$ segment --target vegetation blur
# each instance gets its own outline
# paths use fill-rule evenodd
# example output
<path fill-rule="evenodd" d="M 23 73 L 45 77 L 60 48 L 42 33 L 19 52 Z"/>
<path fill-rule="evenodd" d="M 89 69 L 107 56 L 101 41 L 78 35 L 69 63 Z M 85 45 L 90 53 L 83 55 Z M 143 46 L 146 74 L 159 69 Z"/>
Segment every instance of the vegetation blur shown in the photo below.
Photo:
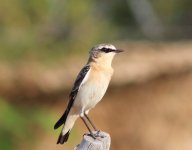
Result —
<path fill-rule="evenodd" d="M 67 144 L 61 147 L 55 144 L 60 131 L 54 131 L 53 126 L 64 110 L 70 90 L 78 72 L 86 62 L 89 49 L 96 44 L 103 43 L 111 43 L 118 47 L 126 50 L 114 60 L 115 73 L 109 90 L 101 103 L 90 114 L 94 121 L 100 129 L 110 133 L 112 138 L 111 150 L 181 150 L 191 150 L 192 124 L 190 117 L 192 106 L 192 95 L 190 90 L 192 86 L 192 40 L 192 1 L 188 0 L 113 0 L 109 1 L 93 0 L 84 0 L 80 1 L 72 0 L 1 0 L 0 5 L 0 107 L 0 150 L 35 150 L 72 149 L 80 142 L 83 134 L 87 131 L 80 120 L 74 128 Z"/>

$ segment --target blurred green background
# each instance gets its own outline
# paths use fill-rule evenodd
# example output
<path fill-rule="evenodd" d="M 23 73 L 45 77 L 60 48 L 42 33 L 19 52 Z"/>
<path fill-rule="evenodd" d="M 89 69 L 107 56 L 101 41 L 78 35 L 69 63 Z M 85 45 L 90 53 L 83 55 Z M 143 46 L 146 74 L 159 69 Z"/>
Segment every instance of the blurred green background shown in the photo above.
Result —
<path fill-rule="evenodd" d="M 64 110 L 67 98 L 74 80 L 78 72 L 85 63 L 88 56 L 88 50 L 97 43 L 111 43 L 130 52 L 119 56 L 114 64 L 117 71 L 110 87 L 109 93 L 106 97 L 105 107 L 100 106 L 94 110 L 95 112 L 92 116 L 99 125 L 101 129 L 112 133 L 112 149 L 130 149 L 135 150 L 154 149 L 165 149 L 156 144 L 157 148 L 153 146 L 152 142 L 145 141 L 146 136 L 141 136 L 140 132 L 141 128 L 133 133 L 128 132 L 123 139 L 119 138 L 115 128 L 110 118 L 112 114 L 106 114 L 106 109 L 114 104 L 109 99 L 115 94 L 123 95 L 121 89 L 130 94 L 123 97 L 120 102 L 122 106 L 129 99 L 129 106 L 134 108 L 153 107 L 153 103 L 148 106 L 139 106 L 144 102 L 136 101 L 129 91 L 138 90 L 144 89 L 154 83 L 160 91 L 164 90 L 163 86 L 169 81 L 172 83 L 179 79 L 179 84 L 187 82 L 183 89 L 191 86 L 190 74 L 192 66 L 191 57 L 192 46 L 191 42 L 192 34 L 192 1 L 188 0 L 115 0 L 108 1 L 94 0 L 84 0 L 80 1 L 72 0 L 1 0 L 0 5 L 0 93 L 0 149 L 5 150 L 24 150 L 65 149 L 55 144 L 58 135 L 60 131 L 54 131 L 53 126 Z M 81 122 L 78 122 L 72 133 L 69 143 L 64 146 L 66 149 L 70 149 L 79 143 L 83 135 L 86 131 Z M 126 113 L 133 114 L 139 114 L 141 120 L 143 117 L 137 109 Z M 170 150 L 175 150 L 174 147 L 168 147 L 165 141 L 162 145 Z M 124 129 L 134 129 L 134 126 L 124 125 Z M 143 95 L 143 99 L 150 99 L 147 93 Z M 161 99 L 169 99 L 170 95 L 166 97 L 168 92 L 164 91 L 166 96 Z M 188 122 L 180 120 L 180 123 L 192 125 Z M 132 117 L 122 118 L 122 122 L 129 119 Z M 108 122 L 102 123 L 104 119 L 109 118 Z M 170 106 L 175 106 L 175 102 L 171 102 Z M 178 115 L 176 108 L 173 114 Z M 169 113 L 162 117 L 169 117 Z M 104 115 L 104 118 L 100 117 L 100 113 Z M 183 81 L 186 75 L 188 80 Z M 141 124 L 137 120 L 135 124 Z M 181 146 L 180 149 L 187 150 Z M 175 123 L 171 121 L 171 126 Z M 174 75 L 174 81 L 171 80 Z M 158 111 L 154 110 L 159 115 Z M 153 86 L 150 87 L 154 90 Z"/>

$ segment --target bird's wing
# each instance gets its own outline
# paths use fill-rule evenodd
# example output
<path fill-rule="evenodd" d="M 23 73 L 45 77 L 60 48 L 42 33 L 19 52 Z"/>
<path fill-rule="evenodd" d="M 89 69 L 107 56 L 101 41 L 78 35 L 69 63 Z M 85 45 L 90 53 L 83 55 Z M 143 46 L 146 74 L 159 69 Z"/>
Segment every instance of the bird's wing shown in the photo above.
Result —
<path fill-rule="evenodd" d="M 79 73 L 76 80 L 75 81 L 74 85 L 71 92 L 69 98 L 70 96 L 70 100 L 71 98 L 74 99 L 75 98 L 81 85 L 84 81 L 85 78 L 87 74 L 90 69 L 90 65 L 87 65 L 83 67 L 83 68 Z"/>
<path fill-rule="evenodd" d="M 64 124 L 67 118 L 68 114 L 70 110 L 73 105 L 75 99 L 80 88 L 86 77 L 86 74 L 87 76 L 90 69 L 90 65 L 86 65 L 86 67 L 85 65 L 79 73 L 76 80 L 75 81 L 74 85 L 71 92 L 69 96 L 69 100 L 68 105 L 63 115 L 62 116 L 57 122 L 54 127 L 54 129 L 56 129 L 62 125 L 63 124 Z"/>

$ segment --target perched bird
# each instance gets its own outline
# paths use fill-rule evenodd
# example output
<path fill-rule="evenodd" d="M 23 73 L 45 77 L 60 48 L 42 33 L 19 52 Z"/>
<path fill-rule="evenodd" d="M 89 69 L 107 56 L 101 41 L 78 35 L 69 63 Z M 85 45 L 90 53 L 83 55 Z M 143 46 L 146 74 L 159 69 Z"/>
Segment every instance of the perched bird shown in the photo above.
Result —
<path fill-rule="evenodd" d="M 69 96 L 69 101 L 66 109 L 64 113 L 61 118 L 57 121 L 54 127 L 54 129 L 56 129 L 62 125 L 64 124 L 62 130 L 58 139 L 57 144 L 62 144 L 66 142 L 67 142 L 70 132 L 76 120 L 80 117 L 86 126 L 89 131 L 91 136 L 95 139 L 95 136 L 88 125 L 85 119 L 86 118 L 95 130 L 98 131 L 88 116 L 88 112 L 102 99 L 107 89 L 113 73 L 113 69 L 111 65 L 114 57 L 116 53 L 120 53 L 124 50 L 116 49 L 114 45 L 108 44 L 99 44 L 92 48 L 89 53 L 89 58 L 87 63 L 82 69 L 78 75 L 71 92 Z"/>

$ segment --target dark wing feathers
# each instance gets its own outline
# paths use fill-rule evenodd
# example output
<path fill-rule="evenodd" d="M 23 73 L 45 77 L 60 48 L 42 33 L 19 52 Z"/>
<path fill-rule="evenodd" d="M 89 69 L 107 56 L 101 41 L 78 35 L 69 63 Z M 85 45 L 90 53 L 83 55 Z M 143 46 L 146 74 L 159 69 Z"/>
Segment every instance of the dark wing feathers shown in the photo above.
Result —
<path fill-rule="evenodd" d="M 86 75 L 90 69 L 90 67 L 91 66 L 87 65 L 86 66 L 82 68 L 82 69 L 79 73 L 76 80 L 75 81 L 74 85 L 71 92 L 69 96 L 69 102 L 67 107 L 63 115 L 62 116 L 57 122 L 54 127 L 54 129 L 56 129 L 62 125 L 63 123 L 64 125 L 67 118 L 68 114 L 70 110 L 73 105 L 75 99 L 79 90 L 81 84 Z"/>
<path fill-rule="evenodd" d="M 74 85 L 70 94 L 70 98 L 76 96 L 80 86 L 83 80 L 90 68 L 89 64 L 88 66 L 87 64 L 80 72 L 78 75 L 76 80 L 75 81 Z"/>

